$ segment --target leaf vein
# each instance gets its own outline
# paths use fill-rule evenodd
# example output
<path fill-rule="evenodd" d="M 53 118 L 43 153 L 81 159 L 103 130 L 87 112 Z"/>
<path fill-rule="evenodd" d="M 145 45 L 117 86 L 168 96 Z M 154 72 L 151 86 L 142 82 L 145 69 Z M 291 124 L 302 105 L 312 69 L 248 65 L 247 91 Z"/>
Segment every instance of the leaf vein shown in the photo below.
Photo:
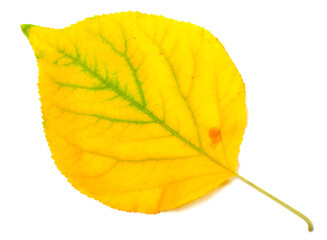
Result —
<path fill-rule="evenodd" d="M 131 97 L 126 94 L 121 90 L 113 85 L 114 84 L 110 82 L 103 78 L 100 74 L 92 72 L 92 68 L 91 70 L 84 62 L 79 61 L 79 59 L 75 59 L 73 55 L 67 54 L 64 50 L 57 48 L 56 48 L 58 52 L 71 59 L 76 60 L 76 64 L 82 68 L 83 71 L 83 69 L 88 73 L 96 78 L 100 81 L 105 84 L 110 88 L 116 93 L 126 100 L 129 101 L 131 106 L 134 106 L 142 112 L 147 115 L 152 119 L 154 120 L 154 122 L 160 125 L 174 136 L 179 139 L 194 150 L 201 154 L 205 156 L 211 161 L 217 164 L 229 172 L 235 175 L 237 175 L 237 173 L 224 165 L 208 154 L 188 140 L 181 135 L 175 130 L 168 126 L 165 122 L 161 120 L 148 109 L 144 106 L 141 105 L 137 102 Z"/>
<path fill-rule="evenodd" d="M 100 33 L 99 35 L 98 35 L 105 44 L 110 46 L 111 49 L 117 54 L 124 59 L 127 65 L 131 71 L 135 82 L 137 86 L 141 99 L 141 104 L 142 106 L 146 106 L 146 104 L 144 92 L 142 86 L 142 84 L 138 76 L 137 70 L 132 63 L 130 58 L 127 55 L 127 41 L 125 36 L 123 33 L 124 39 L 125 51 L 124 53 L 117 50 L 113 43 L 107 39 Z"/>
<path fill-rule="evenodd" d="M 54 105 L 54 106 L 58 108 L 64 112 L 70 113 L 83 116 L 93 117 L 97 118 L 101 120 L 106 120 L 106 121 L 122 123 L 135 124 L 152 124 L 156 122 L 152 121 L 143 121 L 139 120 L 121 119 L 108 117 L 104 115 L 84 113 L 80 112 L 72 111 L 71 110 L 62 108 Z"/>

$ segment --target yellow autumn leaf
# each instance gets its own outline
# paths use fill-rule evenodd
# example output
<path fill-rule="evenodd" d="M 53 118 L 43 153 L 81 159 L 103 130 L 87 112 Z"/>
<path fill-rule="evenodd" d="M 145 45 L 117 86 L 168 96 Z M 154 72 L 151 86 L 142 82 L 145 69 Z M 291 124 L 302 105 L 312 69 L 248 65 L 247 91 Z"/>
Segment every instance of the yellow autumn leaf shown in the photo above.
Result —
<path fill-rule="evenodd" d="M 58 168 L 73 186 L 81 192 L 113 208 L 133 212 L 154 213 L 178 207 L 202 196 L 235 176 L 246 182 L 247 180 L 237 174 L 236 170 L 238 163 L 237 159 L 246 123 L 245 89 L 241 76 L 222 45 L 209 31 L 190 23 L 180 22 L 160 16 L 150 15 L 132 12 L 97 16 L 87 19 L 64 29 L 53 29 L 30 25 L 22 25 L 22 30 L 28 38 L 35 52 L 39 69 L 39 91 L 41 98 L 44 129 L 54 160 Z"/>

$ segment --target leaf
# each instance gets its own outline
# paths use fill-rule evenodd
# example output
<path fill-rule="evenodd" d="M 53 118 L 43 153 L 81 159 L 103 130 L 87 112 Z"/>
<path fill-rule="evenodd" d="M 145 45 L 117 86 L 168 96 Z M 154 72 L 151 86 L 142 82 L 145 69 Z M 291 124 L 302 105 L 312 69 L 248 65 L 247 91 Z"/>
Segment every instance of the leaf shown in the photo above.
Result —
<path fill-rule="evenodd" d="M 133 212 L 154 213 L 178 207 L 202 196 L 225 182 L 236 174 L 237 158 L 246 123 L 245 89 L 240 75 L 220 42 L 209 31 L 189 23 L 180 22 L 160 16 L 148 15 L 135 12 L 127 12 L 98 16 L 87 19 L 64 29 L 53 29 L 30 25 L 22 25 L 22 30 L 28 38 L 35 52 L 39 69 L 39 91 L 41 98 L 44 129 L 54 160 L 58 168 L 73 186 L 81 192 L 113 208 Z"/>

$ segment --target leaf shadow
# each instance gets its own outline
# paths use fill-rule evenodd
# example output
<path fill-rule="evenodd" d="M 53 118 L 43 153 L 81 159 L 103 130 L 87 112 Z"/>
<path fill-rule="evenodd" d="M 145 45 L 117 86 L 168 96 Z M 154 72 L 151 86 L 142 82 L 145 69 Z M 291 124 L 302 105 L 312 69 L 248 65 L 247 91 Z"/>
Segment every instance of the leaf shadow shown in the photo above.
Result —
<path fill-rule="evenodd" d="M 222 183 L 216 188 L 212 190 L 203 196 L 197 199 L 192 200 L 189 202 L 185 204 L 174 209 L 171 209 L 164 212 L 168 213 L 171 213 L 185 211 L 189 210 L 189 209 L 194 207 L 207 201 L 213 197 L 215 195 L 221 191 L 234 180 L 231 178 Z"/>

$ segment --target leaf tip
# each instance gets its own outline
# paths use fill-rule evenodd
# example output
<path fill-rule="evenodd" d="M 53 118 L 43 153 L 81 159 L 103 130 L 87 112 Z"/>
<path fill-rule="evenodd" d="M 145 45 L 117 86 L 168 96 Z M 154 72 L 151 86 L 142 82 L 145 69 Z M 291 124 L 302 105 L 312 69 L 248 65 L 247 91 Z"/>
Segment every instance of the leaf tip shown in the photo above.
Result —
<path fill-rule="evenodd" d="M 33 27 L 35 27 L 35 25 L 29 24 L 21 24 L 20 27 L 21 25 L 21 29 L 25 36 L 28 38 L 29 36 L 30 29 Z"/>

